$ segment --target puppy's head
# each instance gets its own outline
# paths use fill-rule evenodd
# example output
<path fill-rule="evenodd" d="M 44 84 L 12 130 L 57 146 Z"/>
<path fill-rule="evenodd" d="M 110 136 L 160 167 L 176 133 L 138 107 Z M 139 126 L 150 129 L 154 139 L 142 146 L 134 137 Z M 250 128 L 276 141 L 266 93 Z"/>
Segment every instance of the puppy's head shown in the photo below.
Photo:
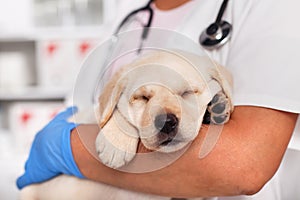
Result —
<path fill-rule="evenodd" d="M 137 60 L 131 64 L 122 68 L 111 80 L 107 85 L 99 99 L 100 105 L 100 127 L 106 126 L 116 110 L 120 113 L 127 123 L 126 126 L 130 126 L 137 130 L 139 138 L 148 149 L 164 152 L 172 152 L 180 149 L 188 144 L 195 138 L 199 131 L 207 107 L 214 95 L 222 89 L 224 78 L 220 74 L 215 65 L 206 57 L 201 57 L 183 52 L 173 52 L 159 51 L 145 56 Z M 122 134 L 132 134 L 125 131 L 130 129 L 121 126 Z M 119 125 L 116 121 L 115 125 Z"/>

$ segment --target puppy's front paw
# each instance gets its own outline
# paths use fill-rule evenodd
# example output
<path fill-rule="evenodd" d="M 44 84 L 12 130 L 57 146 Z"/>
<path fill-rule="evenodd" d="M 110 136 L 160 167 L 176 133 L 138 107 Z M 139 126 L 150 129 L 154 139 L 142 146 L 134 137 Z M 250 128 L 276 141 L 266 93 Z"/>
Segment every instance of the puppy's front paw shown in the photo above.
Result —
<path fill-rule="evenodd" d="M 116 141 L 111 141 L 111 138 L 107 138 L 107 137 L 104 132 L 100 132 L 97 137 L 96 142 L 96 148 L 98 156 L 102 163 L 109 167 L 116 169 L 121 167 L 128 163 L 134 158 L 136 149 L 135 141 L 130 141 L 131 145 L 127 143 L 128 145 L 127 147 L 123 147 L 118 144 L 116 144 Z M 114 133 L 110 133 L 111 136 Z M 131 151 L 134 149 L 134 152 Z"/>
<path fill-rule="evenodd" d="M 223 124 L 227 122 L 229 120 L 231 112 L 231 102 L 229 98 L 221 91 L 216 94 L 208 105 L 206 112 L 204 116 L 203 123 L 206 124 L 211 124 L 209 123 L 218 124 Z"/>

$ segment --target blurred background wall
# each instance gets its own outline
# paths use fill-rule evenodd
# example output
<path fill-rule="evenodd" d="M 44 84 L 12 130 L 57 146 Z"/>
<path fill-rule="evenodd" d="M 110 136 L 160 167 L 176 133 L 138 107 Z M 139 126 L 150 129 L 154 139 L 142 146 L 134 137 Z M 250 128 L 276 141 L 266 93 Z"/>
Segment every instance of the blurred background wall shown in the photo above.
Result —
<path fill-rule="evenodd" d="M 101 41 L 107 36 L 114 21 L 118 4 L 117 0 L 4 0 L 0 0 L 0 178 L 0 200 L 16 200 L 18 195 L 14 180 L 23 172 L 23 166 L 28 154 L 31 143 L 35 133 L 40 129 L 58 112 L 65 107 L 65 98 L 71 91 L 82 62 L 88 53 Z"/>

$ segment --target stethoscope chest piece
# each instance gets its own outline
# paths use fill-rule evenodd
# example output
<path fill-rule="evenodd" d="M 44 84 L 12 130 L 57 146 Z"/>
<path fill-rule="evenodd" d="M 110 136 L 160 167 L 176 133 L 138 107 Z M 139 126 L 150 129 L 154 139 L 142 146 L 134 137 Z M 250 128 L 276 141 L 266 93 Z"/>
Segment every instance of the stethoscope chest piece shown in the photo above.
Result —
<path fill-rule="evenodd" d="M 202 32 L 199 38 L 199 43 L 205 48 L 209 50 L 216 49 L 222 46 L 223 45 L 230 39 L 232 31 L 232 25 L 229 23 L 225 21 L 220 21 L 222 22 L 216 23 L 216 22 L 211 24 L 207 29 Z"/>

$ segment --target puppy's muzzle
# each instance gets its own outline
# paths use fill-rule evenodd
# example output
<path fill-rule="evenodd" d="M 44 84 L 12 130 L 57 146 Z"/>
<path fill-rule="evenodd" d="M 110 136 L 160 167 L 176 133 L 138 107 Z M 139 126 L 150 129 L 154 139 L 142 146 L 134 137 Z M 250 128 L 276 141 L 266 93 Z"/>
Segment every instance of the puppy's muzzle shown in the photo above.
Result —
<path fill-rule="evenodd" d="M 166 145 L 173 140 L 177 133 L 178 122 L 178 118 L 173 114 L 169 113 L 165 114 L 163 114 L 156 116 L 155 121 L 154 121 L 156 129 L 159 131 L 157 136 L 158 136 L 160 144 L 161 145 Z"/>

